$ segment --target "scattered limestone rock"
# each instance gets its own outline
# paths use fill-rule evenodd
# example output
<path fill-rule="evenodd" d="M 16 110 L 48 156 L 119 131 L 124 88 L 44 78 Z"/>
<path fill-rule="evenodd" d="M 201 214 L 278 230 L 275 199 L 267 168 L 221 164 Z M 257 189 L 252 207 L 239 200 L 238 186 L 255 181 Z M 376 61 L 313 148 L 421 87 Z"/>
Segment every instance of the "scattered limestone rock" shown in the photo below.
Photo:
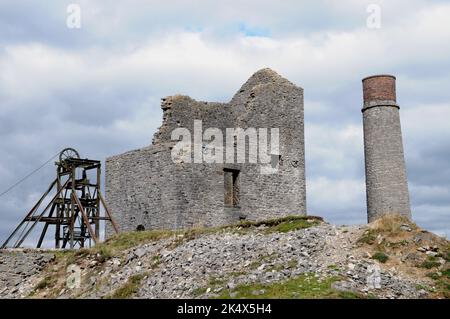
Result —
<path fill-rule="evenodd" d="M 83 276 L 82 287 L 75 296 L 82 298 L 101 298 L 111 296 L 120 288 L 132 281 L 138 282 L 137 292 L 129 297 L 142 298 L 210 298 L 225 293 L 232 297 L 237 297 L 240 285 L 259 285 L 249 292 L 253 296 L 263 295 L 267 291 L 259 286 L 279 283 L 303 275 L 309 274 L 320 282 L 328 278 L 342 278 L 332 284 L 334 290 L 367 296 L 373 295 L 379 298 L 427 298 L 431 290 L 422 287 L 432 287 L 431 279 L 405 276 L 404 265 L 419 265 L 434 252 L 438 252 L 440 248 L 429 242 L 420 245 L 421 251 L 413 247 L 407 255 L 398 255 L 399 264 L 382 264 L 370 258 L 375 251 L 369 251 L 370 246 L 361 246 L 356 243 L 368 228 L 361 226 L 336 227 L 323 222 L 316 226 L 284 233 L 267 231 L 269 227 L 223 229 L 193 236 L 165 238 L 121 251 L 106 261 L 96 260 L 93 254 L 78 262 Z M 0 253 L 0 273 L 0 279 L 8 283 L 0 286 L 0 297 L 26 297 L 46 274 L 42 272 L 53 258 L 45 253 L 39 252 L 27 254 L 21 251 L 17 258 L 12 252 L 7 258 Z M 74 297 L 75 292 L 63 286 L 53 288 L 54 298 L 67 298 Z M 441 264 L 436 275 L 442 275 L 446 261 L 442 258 L 436 258 Z M 11 262 L 15 264 L 13 277 L 9 275 Z"/>

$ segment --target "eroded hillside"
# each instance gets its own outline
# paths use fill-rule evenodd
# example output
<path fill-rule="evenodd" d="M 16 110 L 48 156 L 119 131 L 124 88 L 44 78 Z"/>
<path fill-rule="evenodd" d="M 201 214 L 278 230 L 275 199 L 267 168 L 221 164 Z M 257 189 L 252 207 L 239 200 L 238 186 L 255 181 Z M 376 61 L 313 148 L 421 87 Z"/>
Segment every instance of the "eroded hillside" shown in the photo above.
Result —
<path fill-rule="evenodd" d="M 292 217 L 255 223 L 248 222 L 225 227 L 177 232 L 159 231 L 124 233 L 92 249 L 46 253 L 45 265 L 35 269 L 30 276 L 17 277 L 14 285 L 3 283 L 0 293 L 2 297 L 61 298 L 449 298 L 449 242 L 397 216 L 382 219 L 372 224 L 361 226 L 333 226 L 316 217 Z M 9 259 L 5 251 L 0 257 L 4 260 Z"/>

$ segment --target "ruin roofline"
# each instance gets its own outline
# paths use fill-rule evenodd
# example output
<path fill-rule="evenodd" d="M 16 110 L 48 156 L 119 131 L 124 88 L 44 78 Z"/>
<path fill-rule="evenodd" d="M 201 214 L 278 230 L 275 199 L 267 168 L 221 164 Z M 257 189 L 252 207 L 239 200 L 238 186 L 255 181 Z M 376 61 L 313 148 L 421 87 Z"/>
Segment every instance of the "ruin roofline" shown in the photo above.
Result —
<path fill-rule="evenodd" d="M 279 86 L 292 86 L 303 91 L 303 88 L 282 76 L 271 68 L 262 68 L 251 75 L 244 83 L 236 92 L 228 102 L 206 101 L 202 100 L 198 100 L 188 95 L 182 94 L 175 94 L 166 96 L 161 99 L 161 108 L 164 110 L 170 108 L 170 104 L 177 101 L 185 99 L 193 102 L 202 103 L 209 106 L 221 106 L 226 107 L 234 103 L 237 99 L 243 95 L 247 95 L 254 88 L 260 86 L 271 85 L 275 84 Z"/>

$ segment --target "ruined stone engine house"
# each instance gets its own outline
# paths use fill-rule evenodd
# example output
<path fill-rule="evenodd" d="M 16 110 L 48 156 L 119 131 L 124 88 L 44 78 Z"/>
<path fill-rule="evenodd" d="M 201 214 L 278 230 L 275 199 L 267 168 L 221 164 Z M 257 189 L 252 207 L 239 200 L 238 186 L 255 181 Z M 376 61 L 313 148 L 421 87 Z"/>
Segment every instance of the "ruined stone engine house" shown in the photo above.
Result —
<path fill-rule="evenodd" d="M 228 103 L 198 102 L 186 96 L 173 96 L 162 99 L 163 124 L 155 135 L 151 146 L 108 158 L 106 162 L 106 197 L 123 231 L 151 229 L 181 229 L 195 227 L 209 227 L 233 223 L 242 219 L 257 220 L 294 215 L 306 215 L 304 116 L 303 89 L 295 85 L 269 69 L 262 69 L 254 74 L 241 88 Z M 363 116 L 367 209 L 368 222 L 372 222 L 386 214 L 399 214 L 411 218 L 410 203 L 398 104 L 396 98 L 395 76 L 389 75 L 375 75 L 363 79 Z M 228 142 L 228 128 L 239 128 L 245 130 L 263 128 L 277 131 L 279 143 L 267 145 L 268 135 L 263 141 L 265 157 L 271 161 L 260 161 L 262 153 L 258 152 L 258 161 L 251 161 L 251 144 L 261 146 L 261 141 L 250 143 L 250 134 L 234 135 L 234 145 L 226 150 L 226 159 L 230 159 L 228 152 L 232 149 L 231 161 L 194 161 L 198 154 L 195 150 L 208 151 L 208 139 L 202 139 L 208 128 L 213 128 L 226 133 L 222 138 Z M 200 138 L 180 149 L 195 158 L 174 159 L 172 150 L 178 150 L 178 140 L 171 135 L 180 127 L 194 134 L 201 120 Z M 239 143 L 244 138 L 245 149 L 239 153 Z M 276 173 L 266 174 L 268 168 Z"/>
<path fill-rule="evenodd" d="M 268 68 L 257 72 L 245 83 L 228 103 L 200 102 L 186 96 L 171 96 L 162 100 L 163 122 L 159 130 L 154 136 L 152 145 L 111 157 L 106 159 L 106 198 L 122 231 L 158 229 L 181 229 L 193 227 L 208 227 L 232 223 L 241 219 L 258 220 L 293 215 L 306 215 L 306 207 L 304 136 L 304 114 L 303 89 L 295 85 Z M 225 132 L 227 128 L 279 128 L 279 145 L 276 151 L 268 147 L 268 154 L 272 159 L 269 165 L 277 170 L 277 174 L 261 174 L 262 165 L 267 164 L 243 162 L 223 163 L 189 163 L 172 160 L 172 150 L 178 141 L 172 140 L 171 135 L 176 128 L 182 127 L 194 132 L 194 120 L 201 120 L 203 129 L 217 128 Z M 248 158 L 248 147 L 245 151 Z"/>

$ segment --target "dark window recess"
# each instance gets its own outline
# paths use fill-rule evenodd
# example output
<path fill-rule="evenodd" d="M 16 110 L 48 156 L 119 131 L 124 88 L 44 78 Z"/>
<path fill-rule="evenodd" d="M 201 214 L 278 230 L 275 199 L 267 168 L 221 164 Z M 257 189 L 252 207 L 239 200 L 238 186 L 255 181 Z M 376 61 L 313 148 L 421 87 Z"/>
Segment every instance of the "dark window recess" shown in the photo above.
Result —
<path fill-rule="evenodd" d="M 271 157 L 271 166 L 272 168 L 276 168 L 283 165 L 283 160 L 281 156 L 281 155 L 272 154 Z"/>
<path fill-rule="evenodd" d="M 224 169 L 224 202 L 226 206 L 235 207 L 239 206 L 239 170 L 228 169 Z"/>

